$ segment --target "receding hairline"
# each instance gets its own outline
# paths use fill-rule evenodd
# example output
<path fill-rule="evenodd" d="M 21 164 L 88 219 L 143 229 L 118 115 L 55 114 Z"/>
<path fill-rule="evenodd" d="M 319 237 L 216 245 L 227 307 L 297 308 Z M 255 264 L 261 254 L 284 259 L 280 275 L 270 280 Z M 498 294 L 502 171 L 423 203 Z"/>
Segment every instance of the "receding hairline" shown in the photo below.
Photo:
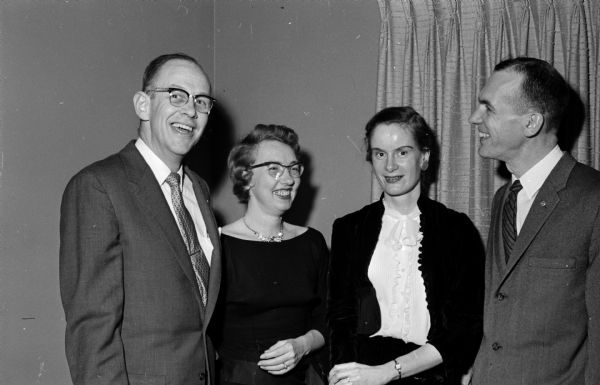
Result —
<path fill-rule="evenodd" d="M 509 88 L 509 91 L 517 91 L 515 92 L 504 92 L 503 97 L 518 113 L 526 113 L 532 108 L 532 104 L 526 97 L 524 93 L 523 86 L 526 76 L 524 73 L 516 70 L 511 67 L 507 67 L 498 70 L 494 70 L 493 74 L 503 75 L 503 74 L 516 76 L 512 79 L 506 80 L 501 84 L 500 83 L 499 88 Z M 479 94 L 478 99 L 479 103 L 487 104 L 493 107 L 494 106 L 489 99 L 483 98 Z"/>
<path fill-rule="evenodd" d="M 197 62 L 194 58 L 178 57 L 173 57 L 162 63 L 154 73 L 150 79 L 147 79 L 147 83 L 145 88 L 155 83 L 156 78 L 160 76 L 162 72 L 168 64 L 176 62 L 188 63 L 197 68 L 205 79 L 208 84 L 210 89 L 212 89 L 212 85 L 209 78 L 207 73 L 202 66 L 202 65 Z"/>

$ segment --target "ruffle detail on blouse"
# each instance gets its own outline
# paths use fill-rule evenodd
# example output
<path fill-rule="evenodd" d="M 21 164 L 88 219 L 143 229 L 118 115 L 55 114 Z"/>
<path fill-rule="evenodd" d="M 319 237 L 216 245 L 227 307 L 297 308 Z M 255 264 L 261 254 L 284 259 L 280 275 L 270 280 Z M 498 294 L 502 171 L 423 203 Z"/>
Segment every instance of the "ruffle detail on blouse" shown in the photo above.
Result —
<path fill-rule="evenodd" d="M 420 273 L 420 265 L 421 241 L 423 237 L 420 224 L 420 212 L 417 206 L 409 215 L 402 214 L 387 206 L 384 201 L 385 208 L 384 219 L 393 225 L 388 234 L 382 234 L 381 238 L 387 246 L 391 248 L 394 252 L 393 256 L 395 263 L 394 283 L 392 289 L 392 301 L 389 308 L 389 315 L 392 320 L 398 320 L 402 326 L 401 338 L 407 339 L 412 326 L 411 312 L 415 296 L 412 291 L 417 288 L 416 282 Z"/>

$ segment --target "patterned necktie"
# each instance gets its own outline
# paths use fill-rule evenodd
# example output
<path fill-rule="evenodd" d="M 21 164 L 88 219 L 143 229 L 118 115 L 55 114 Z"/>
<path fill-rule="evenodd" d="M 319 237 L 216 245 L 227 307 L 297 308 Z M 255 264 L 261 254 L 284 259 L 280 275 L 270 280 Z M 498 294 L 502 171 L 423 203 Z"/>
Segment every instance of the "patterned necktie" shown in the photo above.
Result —
<path fill-rule="evenodd" d="M 177 173 L 171 173 L 165 180 L 171 190 L 171 197 L 173 205 L 180 231 L 189 253 L 192 265 L 194 269 L 200 292 L 203 305 L 206 306 L 207 296 L 207 290 L 209 279 L 210 267 L 206 258 L 200 246 L 192 218 L 185 206 L 183 202 L 182 192 L 179 187 L 180 175 Z"/>
<path fill-rule="evenodd" d="M 504 244 L 505 260 L 508 264 L 511 252 L 517 237 L 516 226 L 517 196 L 522 187 L 522 186 L 519 180 L 515 180 L 511 186 L 509 193 L 504 205 L 502 220 L 502 233 Z"/>

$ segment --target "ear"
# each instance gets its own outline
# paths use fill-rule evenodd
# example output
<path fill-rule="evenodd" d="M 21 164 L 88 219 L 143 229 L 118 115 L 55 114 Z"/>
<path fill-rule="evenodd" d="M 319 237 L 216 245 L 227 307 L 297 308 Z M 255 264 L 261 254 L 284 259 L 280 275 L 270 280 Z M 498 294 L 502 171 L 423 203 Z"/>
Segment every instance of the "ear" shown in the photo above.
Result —
<path fill-rule="evenodd" d="M 430 151 L 428 150 L 426 150 L 422 152 L 421 157 L 421 163 L 420 167 L 422 171 L 426 171 L 428 169 L 429 163 Z"/>
<path fill-rule="evenodd" d="M 525 134 L 526 137 L 530 138 L 535 136 L 539 133 L 543 126 L 544 121 L 544 117 L 541 113 L 537 112 L 532 112 L 534 113 L 529 113 L 524 116 Z"/>
<path fill-rule="evenodd" d="M 134 107 L 135 111 L 141 121 L 148 121 L 150 117 L 150 96 L 142 91 L 135 92 L 133 99 Z"/>
<path fill-rule="evenodd" d="M 245 169 L 242 173 L 242 177 L 244 178 L 248 178 L 249 173 L 251 178 L 253 174 L 252 171 L 246 170 Z M 245 190 L 251 192 L 251 191 L 254 186 L 251 182 L 250 180 L 246 186 L 245 185 Z"/>

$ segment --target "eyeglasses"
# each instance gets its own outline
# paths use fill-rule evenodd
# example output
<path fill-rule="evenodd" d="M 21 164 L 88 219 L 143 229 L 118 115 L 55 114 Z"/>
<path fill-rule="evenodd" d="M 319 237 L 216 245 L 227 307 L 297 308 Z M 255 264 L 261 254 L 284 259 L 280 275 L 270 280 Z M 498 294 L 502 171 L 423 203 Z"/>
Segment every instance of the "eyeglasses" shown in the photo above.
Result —
<path fill-rule="evenodd" d="M 289 165 L 282 165 L 281 163 L 272 161 L 262 163 L 248 167 L 248 171 L 260 167 L 267 167 L 267 173 L 277 181 L 284 173 L 287 168 L 289 173 L 292 178 L 300 178 L 304 170 L 304 166 L 300 162 L 296 162 Z"/>
<path fill-rule="evenodd" d="M 168 92 L 170 104 L 175 107 L 182 107 L 186 105 L 189 101 L 190 95 L 187 91 L 177 88 L 172 87 L 170 88 L 160 88 L 150 89 L 146 91 L 146 93 L 155 92 Z M 208 95 L 199 94 L 193 96 L 194 103 L 195 109 L 198 113 L 209 114 L 216 100 Z"/>

